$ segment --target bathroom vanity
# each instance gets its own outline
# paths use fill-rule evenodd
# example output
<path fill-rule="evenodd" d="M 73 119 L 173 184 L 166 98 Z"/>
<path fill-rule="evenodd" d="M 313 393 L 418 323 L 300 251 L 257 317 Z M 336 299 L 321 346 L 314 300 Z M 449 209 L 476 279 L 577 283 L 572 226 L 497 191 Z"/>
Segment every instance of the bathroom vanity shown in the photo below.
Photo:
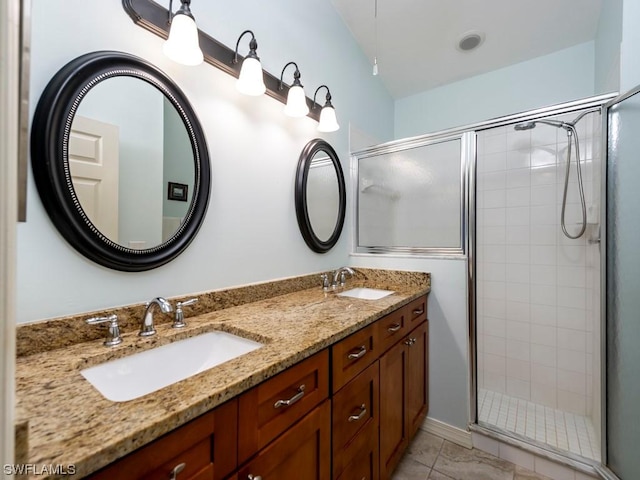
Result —
<path fill-rule="evenodd" d="M 107 349 L 99 339 L 18 358 L 18 391 L 20 408 L 29 421 L 29 463 L 74 464 L 77 478 L 268 479 L 304 478 L 309 479 L 389 478 L 428 410 L 428 328 L 426 300 L 430 287 L 429 274 L 360 269 L 350 286 L 368 286 L 395 291 L 392 295 L 374 301 L 340 296 L 316 286 L 282 294 L 282 285 L 256 285 L 254 292 L 273 291 L 276 295 L 187 317 L 187 327 L 176 332 L 168 322 L 159 324 L 157 339 L 139 338 L 135 331 L 123 334 L 123 345 Z M 114 402 L 105 399 L 78 372 L 83 368 L 212 330 L 222 330 L 262 342 L 264 346 L 230 361 L 132 401 Z"/>

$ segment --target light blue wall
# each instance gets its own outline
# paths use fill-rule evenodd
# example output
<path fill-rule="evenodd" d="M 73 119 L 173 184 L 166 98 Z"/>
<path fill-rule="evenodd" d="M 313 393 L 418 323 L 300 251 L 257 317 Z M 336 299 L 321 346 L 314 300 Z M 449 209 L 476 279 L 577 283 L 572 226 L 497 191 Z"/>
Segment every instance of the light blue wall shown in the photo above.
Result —
<path fill-rule="evenodd" d="M 348 171 L 348 131 L 351 123 L 383 141 L 393 139 L 393 101 L 378 78 L 371 76 L 370 65 L 329 0 L 244 0 L 240 2 L 194 2 L 191 8 L 201 28 L 222 42 L 233 47 L 241 31 L 254 28 L 264 68 L 276 76 L 289 60 L 298 62 L 308 96 L 323 82 L 331 88 L 341 130 L 320 136 L 311 118 L 293 119 L 283 116 L 283 104 L 266 96 L 256 98 L 243 96 L 236 91 L 234 78 L 207 64 L 189 68 L 173 63 L 162 54 L 162 39 L 133 24 L 118 1 L 56 0 L 32 0 L 32 26 L 30 104 L 32 113 L 47 82 L 62 66 L 79 55 L 96 50 L 121 50 L 147 59 L 168 74 L 187 95 L 203 126 L 212 163 L 212 193 L 206 218 L 195 240 L 177 259 L 155 270 L 138 273 L 119 272 L 96 265 L 71 248 L 54 228 L 44 210 L 29 171 L 27 222 L 17 226 L 17 320 L 26 322 L 140 302 L 161 295 L 168 297 L 336 268 L 348 261 L 349 245 L 347 228 L 333 251 L 323 255 L 312 252 L 303 241 L 297 226 L 294 203 L 294 179 L 300 150 L 313 138 L 323 137 L 333 145 L 341 159 L 344 171 Z M 246 43 L 240 53 L 246 54 Z"/>
<path fill-rule="evenodd" d="M 357 256 L 351 258 L 351 265 L 363 267 L 428 272 L 432 275 L 432 285 L 428 300 L 429 336 L 429 408 L 428 417 L 463 430 L 467 429 L 469 418 L 469 374 L 467 292 L 466 260 L 415 258 L 384 256 Z"/>
<path fill-rule="evenodd" d="M 399 139 L 482 121 L 501 116 L 591 96 L 594 94 L 594 42 L 587 42 L 558 52 L 436 88 L 397 100 L 395 107 L 395 137 Z"/>
<path fill-rule="evenodd" d="M 595 89 L 596 93 L 605 93 L 618 91 L 620 87 L 620 43 L 622 39 L 622 28 L 623 0 L 607 0 L 606 5 L 602 8 L 598 26 L 597 35 L 595 41 Z"/>
<path fill-rule="evenodd" d="M 164 129 L 163 144 L 163 187 L 162 196 L 163 200 L 162 215 L 166 217 L 172 217 L 183 218 L 186 214 L 191 203 L 193 195 L 195 169 L 193 159 L 193 153 L 189 137 L 183 122 L 177 111 L 169 101 L 165 99 L 163 106 Z M 186 184 L 188 201 L 168 200 L 168 182 Z"/>
<path fill-rule="evenodd" d="M 622 29 L 622 36 L 620 70 L 620 91 L 623 92 L 631 89 L 640 84 L 640 0 L 624 0 L 623 6 Z"/>

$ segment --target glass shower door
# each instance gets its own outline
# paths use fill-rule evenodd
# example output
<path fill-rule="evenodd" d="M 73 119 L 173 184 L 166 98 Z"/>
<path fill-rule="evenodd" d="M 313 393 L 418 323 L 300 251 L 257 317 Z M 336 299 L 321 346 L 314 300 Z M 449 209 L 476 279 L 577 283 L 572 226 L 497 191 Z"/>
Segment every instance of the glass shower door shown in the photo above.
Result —
<path fill-rule="evenodd" d="M 622 480 L 632 480 L 640 478 L 640 456 L 638 450 L 640 443 L 640 181 L 640 87 L 628 94 L 613 101 L 608 108 L 606 259 L 606 402 L 607 444 L 605 465 Z"/>

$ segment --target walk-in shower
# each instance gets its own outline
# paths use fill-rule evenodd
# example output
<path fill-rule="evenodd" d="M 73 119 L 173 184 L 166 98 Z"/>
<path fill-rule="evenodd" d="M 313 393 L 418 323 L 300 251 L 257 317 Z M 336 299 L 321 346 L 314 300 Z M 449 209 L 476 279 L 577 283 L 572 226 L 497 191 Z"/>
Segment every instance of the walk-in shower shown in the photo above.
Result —
<path fill-rule="evenodd" d="M 480 130 L 477 135 L 476 192 L 476 263 L 477 415 L 479 425 L 572 457 L 600 461 L 600 342 L 599 325 L 600 259 L 599 246 L 601 117 L 598 109 L 589 108 L 560 115 L 532 118 L 524 122 Z"/>

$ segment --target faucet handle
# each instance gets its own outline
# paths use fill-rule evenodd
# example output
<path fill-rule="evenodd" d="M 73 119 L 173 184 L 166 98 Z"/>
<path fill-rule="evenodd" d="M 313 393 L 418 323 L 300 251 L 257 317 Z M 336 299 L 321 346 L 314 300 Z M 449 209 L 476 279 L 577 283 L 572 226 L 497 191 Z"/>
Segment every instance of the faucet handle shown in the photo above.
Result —
<path fill-rule="evenodd" d="M 320 276 L 322 283 L 322 287 L 324 291 L 328 291 L 330 287 L 329 275 L 326 273 L 324 273 L 320 275 Z"/>
<path fill-rule="evenodd" d="M 189 306 L 198 302 L 198 298 L 194 298 L 181 302 L 176 302 L 175 316 L 172 328 L 181 328 L 186 326 L 186 323 L 184 321 L 184 315 L 182 307 Z"/>
<path fill-rule="evenodd" d="M 84 320 L 89 325 L 96 325 L 105 323 L 109 323 L 108 330 L 107 338 L 104 342 L 104 346 L 114 346 L 122 343 L 122 339 L 118 323 L 118 318 L 116 314 L 111 315 L 102 317 L 94 317 Z"/>

